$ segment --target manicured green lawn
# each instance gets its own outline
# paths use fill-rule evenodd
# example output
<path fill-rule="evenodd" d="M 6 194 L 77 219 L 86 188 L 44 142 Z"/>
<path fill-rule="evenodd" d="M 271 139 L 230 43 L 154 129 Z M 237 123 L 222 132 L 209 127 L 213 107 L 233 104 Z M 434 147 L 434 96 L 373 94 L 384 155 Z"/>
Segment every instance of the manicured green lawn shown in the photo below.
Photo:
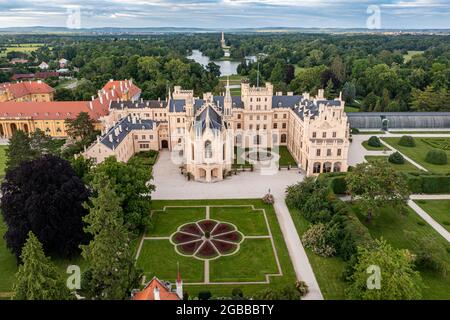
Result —
<path fill-rule="evenodd" d="M 415 147 L 406 147 L 398 145 L 399 138 L 381 138 L 386 142 L 393 147 L 397 149 L 401 152 L 427 169 L 433 172 L 438 173 L 450 173 L 450 163 L 446 165 L 439 165 L 431 164 L 425 161 L 425 158 L 428 151 L 435 149 L 426 142 L 437 143 L 446 142 L 448 145 L 450 142 L 450 138 L 414 138 L 416 145 Z M 447 155 L 450 160 L 450 150 L 444 150 L 447 154 Z"/>
<path fill-rule="evenodd" d="M 386 151 L 390 150 L 389 148 L 383 145 L 379 147 L 375 147 L 371 146 L 368 144 L 368 140 L 362 142 L 362 146 L 367 150 L 372 151 L 381 151 L 386 150 Z"/>
<path fill-rule="evenodd" d="M 424 172 L 415 166 L 406 160 L 404 164 L 395 164 L 388 161 L 388 156 L 365 156 L 365 159 L 369 162 L 376 160 L 382 160 L 386 162 L 386 164 L 398 171 L 407 172 Z"/>
<path fill-rule="evenodd" d="M 159 236 L 169 236 L 177 230 L 178 226 L 187 223 L 198 220 L 205 219 L 206 212 L 204 207 L 195 207 L 191 208 L 187 207 L 183 207 L 181 208 L 168 208 L 164 211 L 158 211 L 154 212 L 153 216 L 154 218 L 153 222 L 156 227 L 147 232 L 147 236 L 150 236 L 154 237 Z"/>
<path fill-rule="evenodd" d="M 177 263 L 179 263 L 184 282 L 201 282 L 204 278 L 204 265 L 203 261 L 187 257 L 182 256 L 176 253 L 172 244 L 166 240 L 153 240 L 149 241 L 144 241 L 144 242 L 137 264 L 138 267 L 143 269 L 147 280 L 151 280 L 154 275 L 163 280 L 174 282 L 177 274 Z"/>
<path fill-rule="evenodd" d="M 345 295 L 344 291 L 347 284 L 343 280 L 342 276 L 346 263 L 341 258 L 337 257 L 325 258 L 313 253 L 310 249 L 305 248 L 308 258 L 320 287 L 322 293 L 325 299 L 329 299 L 336 300 L 345 299 Z M 310 224 L 295 208 L 289 208 L 292 217 L 297 231 L 300 237 L 308 230 Z"/>
<path fill-rule="evenodd" d="M 254 282 L 266 280 L 265 275 L 268 274 L 277 274 L 278 270 L 272 248 L 270 239 L 247 239 L 240 245 L 240 250 L 237 254 L 230 256 L 222 257 L 216 260 L 210 261 L 211 281 L 224 282 L 229 282 L 238 280 L 241 281 L 249 281 Z"/>
<path fill-rule="evenodd" d="M 239 230 L 243 233 L 248 236 L 263 235 L 268 235 L 266 224 L 262 211 L 255 211 L 249 207 L 236 208 L 238 207 L 210 207 L 210 218 L 215 219 L 221 221 L 226 221 L 239 226 Z"/>
<path fill-rule="evenodd" d="M 295 166 L 297 165 L 295 160 L 291 154 L 286 146 L 279 146 L 279 153 L 280 157 L 279 164 L 281 166 L 289 166 L 287 165 Z"/>
<path fill-rule="evenodd" d="M 345 106 L 344 111 L 347 112 L 360 112 L 360 108 L 356 107 L 349 106 Z"/>
<path fill-rule="evenodd" d="M 6 154 L 7 146 L 2 146 L 4 145 L 0 146 L 0 180 L 4 178 L 6 167 Z"/>
<path fill-rule="evenodd" d="M 392 245 L 397 248 L 414 250 L 416 245 L 407 234 L 412 233 L 417 237 L 421 239 L 429 239 L 445 248 L 449 248 L 449 243 L 443 238 L 430 226 L 413 211 L 408 206 L 406 215 L 401 214 L 395 209 L 391 207 L 387 207 L 377 212 L 371 223 L 367 223 L 366 214 L 359 209 L 357 205 L 353 205 L 353 209 L 360 220 L 369 230 L 374 239 L 382 237 Z M 450 299 L 450 276 L 444 277 L 434 272 L 426 270 L 419 270 L 426 287 L 422 291 L 423 299 Z M 450 252 L 446 251 L 445 261 L 450 265 Z"/>
<path fill-rule="evenodd" d="M 435 220 L 450 232 L 450 200 L 419 200 L 415 201 L 415 202 Z"/>
<path fill-rule="evenodd" d="M 389 133 L 394 134 L 450 134 L 450 130 L 434 131 L 393 131 L 389 130 Z"/>
<path fill-rule="evenodd" d="M 184 257 L 177 254 L 172 244 L 167 240 L 145 240 L 142 252 L 138 260 L 138 265 L 143 267 L 146 275 L 155 275 L 164 280 L 173 281 L 176 276 L 176 263 L 179 262 L 183 278 L 185 282 L 185 288 L 191 296 L 196 296 L 199 291 L 208 290 L 216 296 L 230 296 L 232 288 L 241 288 L 246 296 L 269 287 L 279 288 L 296 282 L 296 277 L 278 222 L 273 206 L 264 204 L 260 199 L 240 200 L 202 200 L 152 201 L 153 210 L 159 210 L 166 206 L 215 206 L 210 208 L 210 218 L 233 223 L 245 235 L 250 236 L 261 235 L 266 237 L 269 233 L 261 214 L 244 207 L 219 207 L 223 206 L 233 206 L 252 205 L 257 209 L 265 210 L 283 275 L 270 278 L 270 284 L 246 284 L 224 285 L 189 284 L 193 281 L 199 282 L 203 281 L 204 262 L 188 257 Z M 265 273 L 278 273 L 274 252 L 269 238 L 250 238 L 242 241 L 240 250 L 234 254 L 209 261 L 210 269 L 210 281 L 223 282 L 242 282 L 247 281 L 254 282 L 265 281 Z M 166 235 L 172 230 L 176 230 L 180 223 L 204 219 L 206 215 L 205 210 L 201 215 L 186 209 L 186 217 L 181 219 L 183 208 L 175 214 L 163 214 L 159 211 L 155 211 L 156 218 L 153 229 L 148 232 L 146 236 Z"/>

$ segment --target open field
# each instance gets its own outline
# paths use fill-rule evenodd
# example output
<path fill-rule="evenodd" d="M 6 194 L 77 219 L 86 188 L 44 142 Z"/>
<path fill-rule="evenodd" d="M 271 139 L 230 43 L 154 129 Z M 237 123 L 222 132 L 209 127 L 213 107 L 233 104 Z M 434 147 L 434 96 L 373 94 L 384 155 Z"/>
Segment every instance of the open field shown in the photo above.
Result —
<path fill-rule="evenodd" d="M 439 173 L 450 173 L 450 164 L 443 165 L 439 165 L 431 164 L 425 161 L 425 159 L 427 152 L 433 149 L 438 149 L 442 150 L 446 152 L 449 159 L 450 159 L 450 138 L 414 138 L 416 145 L 415 147 L 406 147 L 398 145 L 400 138 L 385 138 L 381 138 L 381 139 L 407 156 L 427 169 L 432 172 Z"/>
<path fill-rule="evenodd" d="M 404 58 L 404 63 L 406 63 L 410 61 L 413 57 L 413 56 L 417 55 L 421 55 L 425 52 L 423 51 L 408 51 L 408 53 L 403 56 Z"/>
<path fill-rule="evenodd" d="M 29 54 L 30 53 L 35 51 L 41 47 L 45 45 L 43 44 L 18 44 L 16 45 L 10 45 L 4 50 L 0 52 L 0 57 L 6 57 L 6 55 L 10 52 L 20 52 Z"/>
<path fill-rule="evenodd" d="M 437 222 L 446 229 L 450 232 L 450 200 L 416 200 L 415 202 L 425 211 Z"/>
<path fill-rule="evenodd" d="M 278 288 L 288 284 L 294 284 L 296 278 L 273 207 L 265 204 L 260 200 L 185 200 L 183 201 L 153 201 L 154 227 L 146 232 L 142 242 L 142 248 L 137 257 L 137 265 L 143 269 L 147 279 L 156 276 L 167 281 L 174 281 L 176 274 L 178 261 L 185 286 L 190 296 L 196 296 L 200 290 L 208 290 L 217 296 L 229 296 L 233 288 L 241 288 L 245 295 L 270 287 Z M 219 228 L 222 224 L 232 228 L 223 235 L 227 237 L 236 234 L 237 238 L 229 240 L 238 245 L 225 252 L 220 243 L 214 239 L 221 238 Z M 211 239 L 216 252 L 202 252 L 206 239 Z M 198 243 L 193 251 L 190 245 L 192 236 L 198 233 L 204 235 L 193 242 Z M 208 233 L 201 221 L 206 221 L 215 225 Z"/>

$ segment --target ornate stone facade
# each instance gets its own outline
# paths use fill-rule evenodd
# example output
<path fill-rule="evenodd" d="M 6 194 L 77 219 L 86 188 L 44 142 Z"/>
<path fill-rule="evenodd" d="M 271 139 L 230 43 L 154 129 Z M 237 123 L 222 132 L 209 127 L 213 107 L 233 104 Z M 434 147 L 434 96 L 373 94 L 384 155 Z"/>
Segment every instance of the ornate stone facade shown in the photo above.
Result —
<path fill-rule="evenodd" d="M 228 84 L 224 95 L 218 96 L 207 93 L 201 98 L 195 98 L 192 90 L 186 90 L 176 87 L 166 100 L 138 101 L 111 101 L 108 115 L 101 119 L 104 128 L 102 137 L 85 152 L 85 156 L 100 162 L 110 155 L 115 155 L 121 161 L 127 161 L 134 153 L 145 150 L 153 150 L 168 149 L 172 151 L 172 159 L 196 180 L 210 182 L 223 179 L 223 174 L 232 169 L 233 164 L 244 159 L 236 159 L 236 149 L 248 150 L 275 150 L 280 146 L 286 146 L 301 169 L 310 175 L 326 172 L 347 171 L 347 157 L 349 145 L 349 127 L 342 99 L 326 100 L 322 89 L 315 98 L 306 93 L 302 95 L 274 93 L 272 84 L 268 83 L 263 87 L 252 87 L 247 83 L 242 83 L 240 97 L 231 96 Z"/>

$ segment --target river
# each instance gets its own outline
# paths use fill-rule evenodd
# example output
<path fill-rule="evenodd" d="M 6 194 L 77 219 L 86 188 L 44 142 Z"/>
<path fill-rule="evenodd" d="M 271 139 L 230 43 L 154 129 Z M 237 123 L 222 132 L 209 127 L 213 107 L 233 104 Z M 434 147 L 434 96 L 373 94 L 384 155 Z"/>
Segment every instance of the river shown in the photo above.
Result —
<path fill-rule="evenodd" d="M 236 75 L 238 65 L 242 62 L 238 61 L 220 60 L 219 61 L 213 60 L 212 61 L 220 67 L 221 76 L 227 76 Z M 199 63 L 203 66 L 206 67 L 211 60 L 209 57 L 203 55 L 201 51 L 197 50 L 193 50 L 191 55 L 186 58 L 191 59 Z M 244 58 L 249 61 L 256 61 L 256 56 L 249 56 Z"/>

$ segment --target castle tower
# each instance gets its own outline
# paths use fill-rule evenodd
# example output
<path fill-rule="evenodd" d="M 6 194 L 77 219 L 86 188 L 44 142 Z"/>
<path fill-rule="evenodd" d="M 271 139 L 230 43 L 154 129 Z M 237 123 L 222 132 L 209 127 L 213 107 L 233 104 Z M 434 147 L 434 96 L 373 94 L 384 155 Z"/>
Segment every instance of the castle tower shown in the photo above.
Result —
<path fill-rule="evenodd" d="M 224 36 L 224 32 L 222 32 L 221 35 L 221 44 L 222 48 L 226 46 L 225 37 Z"/>

